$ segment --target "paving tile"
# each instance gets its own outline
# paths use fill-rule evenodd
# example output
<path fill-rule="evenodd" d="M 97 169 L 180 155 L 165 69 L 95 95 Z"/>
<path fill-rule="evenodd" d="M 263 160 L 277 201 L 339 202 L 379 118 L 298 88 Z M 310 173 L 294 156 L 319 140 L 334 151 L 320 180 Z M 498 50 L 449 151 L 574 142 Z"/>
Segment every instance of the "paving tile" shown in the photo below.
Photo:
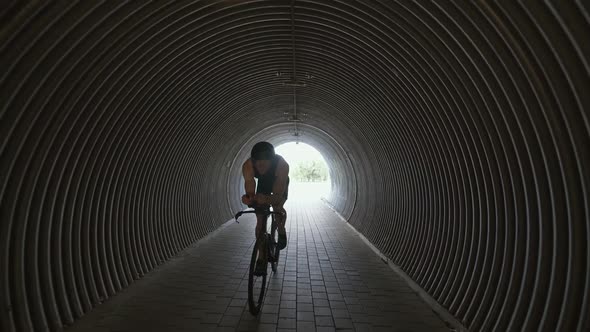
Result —
<path fill-rule="evenodd" d="M 298 303 L 297 306 L 297 311 L 304 311 L 313 312 L 314 308 L 313 304 L 305 303 Z"/>
<path fill-rule="evenodd" d="M 326 288 L 323 284 L 317 285 L 312 284 L 311 287 L 313 292 L 326 292 Z"/>
<path fill-rule="evenodd" d="M 283 301 L 283 299 L 280 303 L 280 307 L 281 309 L 286 308 L 296 308 L 297 306 L 297 302 L 295 301 L 291 301 L 287 300 Z"/>
<path fill-rule="evenodd" d="M 297 320 L 294 318 L 279 318 L 278 323 L 278 328 L 281 329 L 296 329 L 297 327 Z"/>
<path fill-rule="evenodd" d="M 314 307 L 314 314 L 317 316 L 332 316 L 332 312 L 330 308 L 328 307 Z"/>
<path fill-rule="evenodd" d="M 312 298 L 315 299 L 328 299 L 327 293 L 323 292 L 313 292 L 312 294 Z"/>
<path fill-rule="evenodd" d="M 296 294 L 297 292 L 297 288 L 295 287 L 283 287 L 282 292 L 284 294 Z"/>
<path fill-rule="evenodd" d="M 343 301 L 334 300 L 333 302 L 331 299 L 330 303 L 330 307 L 334 309 L 345 309 L 346 307 L 346 303 Z"/>
<path fill-rule="evenodd" d="M 296 289 L 297 284 L 296 281 L 296 277 L 293 277 L 293 281 L 287 281 L 288 276 L 284 276 L 285 280 L 283 283 L 283 292 L 285 289 L 294 288 Z"/>
<path fill-rule="evenodd" d="M 328 289 L 330 293 L 339 293 L 340 291 L 339 286 L 338 288 L 338 283 L 336 282 L 325 281 L 325 284 L 326 292 L 328 292 Z"/>
<path fill-rule="evenodd" d="M 329 316 L 316 316 L 315 319 L 316 326 L 326 326 L 333 327 L 334 325 L 334 321 L 333 317 Z"/>
<path fill-rule="evenodd" d="M 347 305 L 347 306 L 352 305 L 356 305 L 360 304 L 360 300 L 356 297 L 344 297 L 344 300 Z"/>
<path fill-rule="evenodd" d="M 316 307 L 329 307 L 329 305 L 330 305 L 328 300 L 320 299 L 315 299 L 314 297 L 313 301 L 313 305 Z"/>
<path fill-rule="evenodd" d="M 274 314 L 263 312 L 264 313 L 260 314 L 260 322 L 263 323 L 273 324 L 277 324 L 278 319 L 279 315 L 275 313 L 276 314 Z"/>
<path fill-rule="evenodd" d="M 237 299 L 232 299 L 231 303 L 230 301 L 230 306 L 232 306 L 243 307 L 247 302 L 247 300 L 245 299 L 239 299 L 235 298 Z"/>
<path fill-rule="evenodd" d="M 293 301 L 297 300 L 297 295 L 295 294 L 287 294 L 283 293 L 281 296 L 281 300 L 284 301 Z"/>
<path fill-rule="evenodd" d="M 332 314 L 334 318 L 350 318 L 350 315 L 347 309 L 332 309 Z"/>
<path fill-rule="evenodd" d="M 238 292 L 234 295 L 234 299 L 248 299 L 248 292 Z"/>
<path fill-rule="evenodd" d="M 321 326 L 316 326 L 316 332 L 334 332 L 337 330 L 333 327 Z"/>
<path fill-rule="evenodd" d="M 272 297 L 270 298 L 265 298 L 264 303 L 264 304 L 271 305 L 279 305 L 281 301 L 281 298 L 279 297 Z"/>
<path fill-rule="evenodd" d="M 297 314 L 297 321 L 314 321 L 314 313 L 312 312 L 298 311 Z"/>
<path fill-rule="evenodd" d="M 223 326 L 236 327 L 239 325 L 240 320 L 240 316 L 236 316 L 226 315 L 224 316 L 223 316 L 220 323 L 219 322 L 219 326 Z"/>
<path fill-rule="evenodd" d="M 224 327 L 218 326 L 220 327 L 216 327 L 214 331 L 217 332 L 233 332 L 237 329 L 234 327 Z M 193 331 L 194 329 L 192 328 L 188 330 L 186 331 Z"/>
<path fill-rule="evenodd" d="M 351 305 L 347 304 L 347 308 L 350 314 L 351 313 L 364 313 L 365 311 L 364 307 L 361 305 Z"/>
<path fill-rule="evenodd" d="M 262 311 L 265 313 L 278 313 L 279 311 L 280 306 L 277 304 L 264 304 L 262 308 Z"/>
<path fill-rule="evenodd" d="M 284 318 L 296 318 L 297 316 L 297 312 L 295 308 L 281 308 L 279 312 L 279 317 Z"/>
<path fill-rule="evenodd" d="M 316 331 L 315 324 L 314 322 L 300 321 L 298 321 L 297 324 L 297 331 L 300 332 L 314 332 Z"/>
<path fill-rule="evenodd" d="M 255 321 L 256 322 L 258 321 L 258 317 L 256 316 L 250 315 L 252 314 L 248 311 L 244 311 L 241 317 L 240 323 L 247 322 Z"/>
<path fill-rule="evenodd" d="M 354 323 L 354 329 L 358 332 L 373 332 L 372 325 L 368 323 Z"/>
<path fill-rule="evenodd" d="M 312 304 L 313 302 L 313 298 L 310 293 L 310 295 L 308 296 L 297 296 L 297 302 L 300 303 L 305 303 Z"/>
<path fill-rule="evenodd" d="M 277 329 L 277 325 L 275 324 L 259 324 L 256 330 L 258 332 L 275 332 Z"/>
<path fill-rule="evenodd" d="M 347 328 L 353 328 L 353 323 L 351 319 L 345 318 L 334 318 L 335 327 L 338 329 Z"/>
<path fill-rule="evenodd" d="M 223 315 L 221 314 L 208 314 L 210 313 L 206 314 L 201 318 L 201 323 L 204 323 L 209 324 L 207 323 L 215 324 L 219 324 Z"/>
<path fill-rule="evenodd" d="M 341 295 L 341 291 L 339 287 L 328 287 L 328 285 L 325 289 L 328 294 L 337 294 Z"/>
<path fill-rule="evenodd" d="M 202 324 L 196 324 L 190 328 L 192 329 L 202 331 L 212 332 L 216 331 L 219 327 L 213 324 L 204 324 L 200 323 Z M 140 330 L 142 331 L 156 331 L 161 330 L 156 326 L 151 326 L 149 327 L 145 327 Z M 139 330 L 137 326 L 133 329 L 129 331 L 137 331 Z M 178 328 L 174 328 L 174 330 L 178 330 Z"/>

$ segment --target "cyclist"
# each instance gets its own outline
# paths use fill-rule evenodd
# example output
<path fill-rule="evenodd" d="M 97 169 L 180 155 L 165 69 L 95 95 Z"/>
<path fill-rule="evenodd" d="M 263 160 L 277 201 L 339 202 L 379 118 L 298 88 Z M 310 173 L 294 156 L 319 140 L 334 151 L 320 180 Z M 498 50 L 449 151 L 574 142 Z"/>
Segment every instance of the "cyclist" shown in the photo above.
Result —
<path fill-rule="evenodd" d="M 289 175 L 289 164 L 279 155 L 275 154 L 273 145 L 267 142 L 257 142 L 252 149 L 250 158 L 244 162 L 242 169 L 245 185 L 246 194 L 242 196 L 242 202 L 248 206 L 257 205 L 271 205 L 274 211 L 283 213 L 283 215 L 277 215 L 276 219 L 278 228 L 278 244 L 279 250 L 285 249 L 287 240 L 285 227 L 286 217 L 286 212 L 283 206 L 288 197 Z M 259 247 L 259 258 L 256 264 L 255 275 L 262 275 L 266 273 L 266 250 Z M 260 232 L 264 232 L 263 225 L 265 218 L 263 214 L 257 214 L 256 235 L 257 239 Z M 257 185 L 255 178 L 259 180 Z"/>

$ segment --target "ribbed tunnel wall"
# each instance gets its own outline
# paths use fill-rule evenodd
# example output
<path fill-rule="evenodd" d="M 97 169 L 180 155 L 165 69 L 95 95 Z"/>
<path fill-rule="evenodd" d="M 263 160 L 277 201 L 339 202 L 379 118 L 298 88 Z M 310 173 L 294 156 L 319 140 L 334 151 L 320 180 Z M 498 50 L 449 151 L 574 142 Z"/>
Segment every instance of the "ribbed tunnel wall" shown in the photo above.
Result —
<path fill-rule="evenodd" d="M 345 218 L 463 324 L 472 331 L 568 331 L 588 329 L 590 265 L 589 132 L 590 51 L 588 2 L 517 3 L 394 1 L 296 1 L 292 12 L 291 1 L 232 1 L 218 2 L 18 1 L 2 4 L 0 27 L 1 86 L 0 91 L 0 219 L 0 315 L 3 331 L 59 330 L 230 218 L 239 206 L 239 168 L 252 143 L 262 138 L 278 144 L 292 139 L 293 91 L 301 120 L 301 140 L 318 148 L 330 163 L 335 190 L 330 202 Z M 295 64 L 299 88 L 283 84 L 292 79 Z"/>

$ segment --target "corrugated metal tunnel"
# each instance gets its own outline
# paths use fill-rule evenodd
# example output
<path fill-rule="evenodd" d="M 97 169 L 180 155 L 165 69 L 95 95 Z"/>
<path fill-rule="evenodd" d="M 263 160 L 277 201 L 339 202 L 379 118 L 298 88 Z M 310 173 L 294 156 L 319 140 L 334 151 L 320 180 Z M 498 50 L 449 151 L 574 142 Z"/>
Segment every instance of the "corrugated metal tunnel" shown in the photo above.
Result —
<path fill-rule="evenodd" d="M 521 3 L 390 1 L 235 1 L 189 2 L 15 1 L 2 5 L 0 33 L 1 78 L 0 83 L 0 219 L 0 315 L 3 331 L 59 330 L 229 219 L 240 206 L 240 166 L 254 141 L 265 140 L 277 144 L 298 138 L 320 150 L 331 167 L 332 206 L 450 313 L 472 331 L 580 331 L 588 328 L 590 269 L 590 117 L 590 55 L 588 2 Z"/>

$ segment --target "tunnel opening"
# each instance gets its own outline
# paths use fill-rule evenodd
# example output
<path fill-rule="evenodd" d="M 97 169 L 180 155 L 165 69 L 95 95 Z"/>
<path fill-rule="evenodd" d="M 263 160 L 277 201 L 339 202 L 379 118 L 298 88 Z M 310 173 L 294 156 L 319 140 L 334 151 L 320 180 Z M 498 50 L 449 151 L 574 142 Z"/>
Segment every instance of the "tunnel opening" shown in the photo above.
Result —
<path fill-rule="evenodd" d="M 359 146 L 359 141 L 349 139 L 353 136 L 345 136 L 335 135 L 321 127 L 304 124 L 299 125 L 306 134 L 296 138 L 290 133 L 291 123 L 280 123 L 278 124 L 267 124 L 263 128 L 253 129 L 251 133 L 245 134 L 251 138 L 233 146 L 227 145 L 225 164 L 228 173 L 218 172 L 219 176 L 217 180 L 211 179 L 216 183 L 225 185 L 224 191 L 228 211 L 241 211 L 244 207 L 240 199 L 244 192 L 244 182 L 242 172 L 242 165 L 249 158 L 251 149 L 256 142 L 265 141 L 270 142 L 275 147 L 275 151 L 280 155 L 289 154 L 282 149 L 288 148 L 290 142 L 295 146 L 308 146 L 315 150 L 307 154 L 318 156 L 323 159 L 328 171 L 325 188 L 319 184 L 315 184 L 321 190 L 298 190 L 298 186 L 291 183 L 289 187 L 289 198 L 286 204 L 289 205 L 302 200 L 297 197 L 297 191 L 304 193 L 303 200 L 309 199 L 314 193 L 316 200 L 322 199 L 335 211 L 347 220 L 352 218 L 354 212 L 363 214 L 357 203 L 357 195 L 365 193 L 371 185 L 373 181 L 364 181 L 360 187 L 356 179 L 364 174 L 362 170 L 369 170 L 371 165 L 367 164 L 362 167 L 354 163 L 354 157 L 361 161 L 372 159 Z M 214 141 L 230 141 L 232 133 L 221 131 L 214 137 Z M 238 117 L 231 120 L 239 123 L 242 119 Z M 365 207 L 371 210 L 370 204 Z M 291 165 L 291 175 L 293 171 L 293 165 Z M 350 153 L 354 150 L 359 153 Z M 216 166 L 211 166 L 217 170 Z"/>
<path fill-rule="evenodd" d="M 289 198 L 300 201 L 317 201 L 322 199 L 326 199 L 330 196 L 332 188 L 330 174 L 330 168 L 322 154 L 314 147 L 305 143 L 292 141 L 282 144 L 275 148 L 276 153 L 282 156 L 290 166 L 290 175 Z"/>

